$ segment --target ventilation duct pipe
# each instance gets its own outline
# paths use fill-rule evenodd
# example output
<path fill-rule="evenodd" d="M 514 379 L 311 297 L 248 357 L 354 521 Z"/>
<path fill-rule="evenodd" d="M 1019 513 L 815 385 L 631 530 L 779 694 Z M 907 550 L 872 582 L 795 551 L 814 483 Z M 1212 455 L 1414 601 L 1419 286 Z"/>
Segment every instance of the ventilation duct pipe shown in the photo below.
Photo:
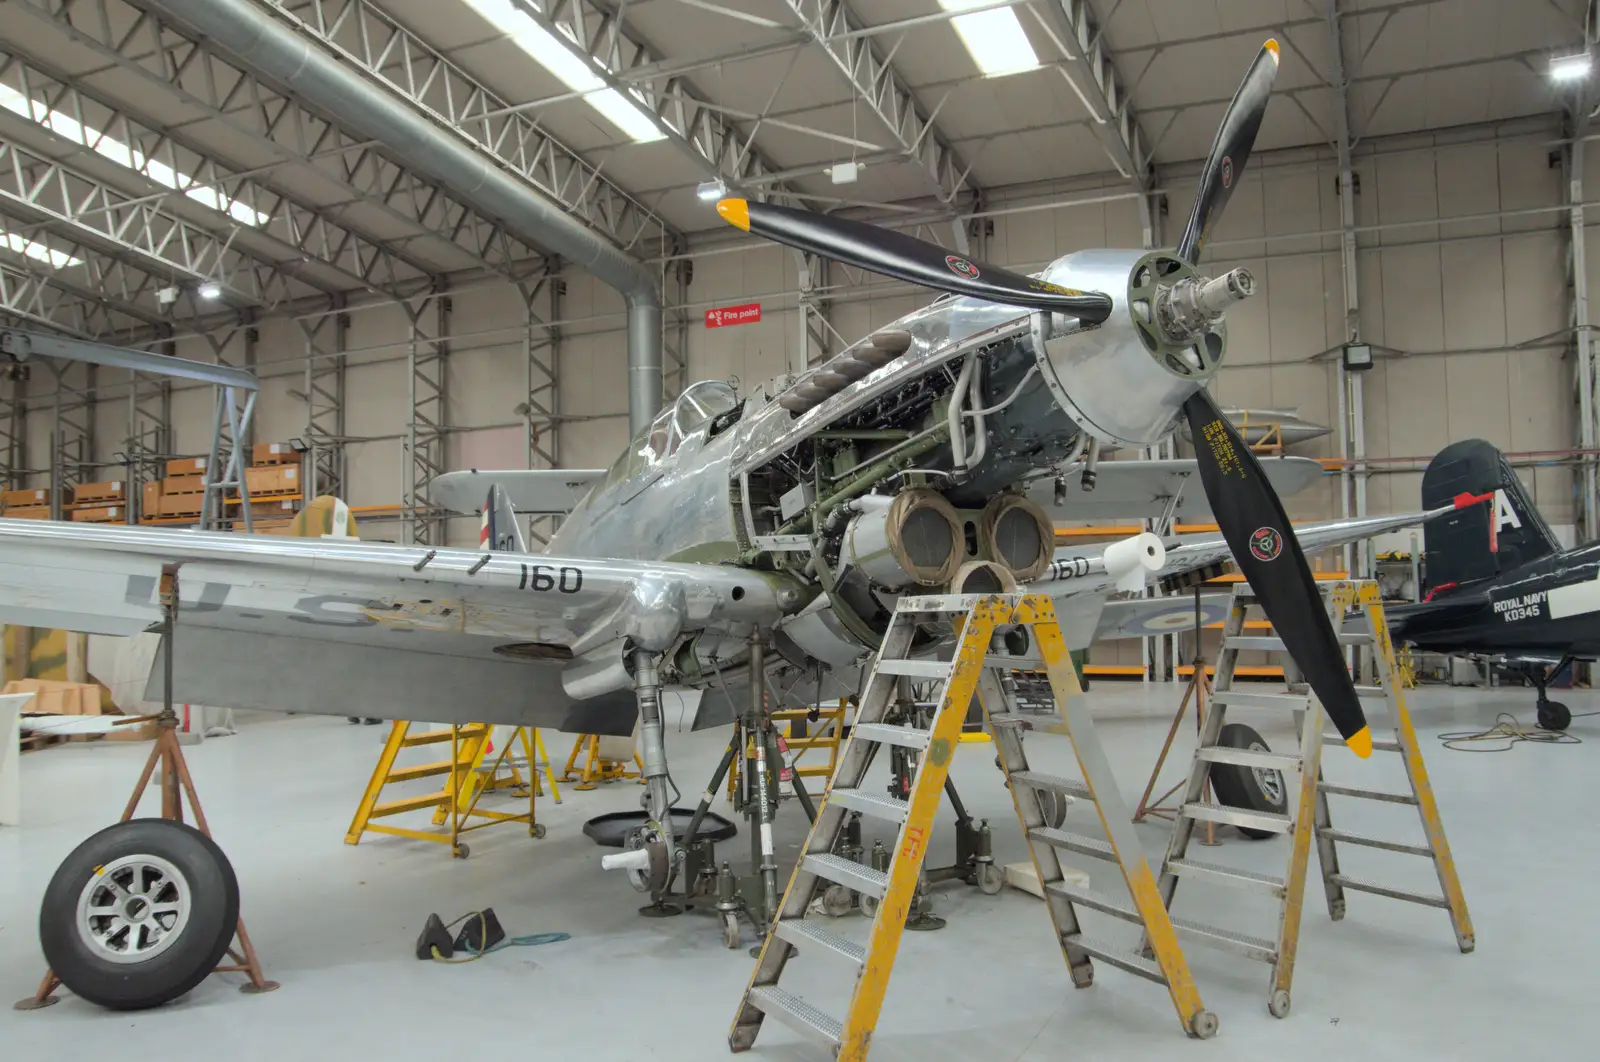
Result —
<path fill-rule="evenodd" d="M 439 182 L 464 203 L 506 225 L 523 238 L 583 268 L 624 295 L 628 312 L 629 413 L 630 435 L 650 425 L 662 402 L 661 298 L 654 270 L 615 247 L 539 192 L 504 171 L 457 136 L 442 129 L 407 102 L 369 80 L 251 0 L 152 0 L 146 5 L 175 18 L 237 56 L 248 69 L 290 87 L 296 95 L 342 124 L 381 144 L 412 169 Z"/>

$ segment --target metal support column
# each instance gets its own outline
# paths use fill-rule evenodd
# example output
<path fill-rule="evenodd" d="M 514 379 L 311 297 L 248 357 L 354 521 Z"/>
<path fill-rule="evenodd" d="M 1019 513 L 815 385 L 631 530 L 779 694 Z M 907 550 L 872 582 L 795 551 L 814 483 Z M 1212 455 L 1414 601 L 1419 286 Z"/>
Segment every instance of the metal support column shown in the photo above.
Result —
<path fill-rule="evenodd" d="M 403 514 L 405 543 L 435 545 L 444 543 L 444 517 L 435 513 L 426 495 L 430 481 L 445 471 L 444 434 L 448 404 L 446 367 L 449 351 L 451 301 L 441 281 L 431 294 L 404 306 L 411 325 L 408 365 L 411 416 L 405 444 Z"/>
<path fill-rule="evenodd" d="M 517 408 L 525 419 L 527 445 L 526 458 L 529 469 L 559 467 L 560 449 L 560 397 L 558 379 L 562 332 L 558 325 L 545 324 L 546 320 L 559 321 L 568 284 L 560 274 L 560 264 L 554 262 L 535 282 L 519 281 L 518 290 L 524 302 L 526 386 L 526 399 Z M 560 517 L 534 515 L 528 519 L 529 545 L 546 544 L 559 526 Z M 547 299 L 548 317 L 542 320 L 535 308 L 541 295 Z"/>
<path fill-rule="evenodd" d="M 51 362 L 57 386 L 54 398 L 51 452 L 51 484 L 50 507 L 52 520 L 63 520 L 67 490 L 78 483 L 91 481 L 94 473 L 94 402 L 99 368 L 93 364 L 82 365 L 82 385 L 70 382 L 78 373 L 74 366 Z"/>
<path fill-rule="evenodd" d="M 27 445 L 26 394 L 30 370 L 26 364 L 0 359 L 0 490 L 23 489 L 27 476 Z"/>
<path fill-rule="evenodd" d="M 307 447 L 303 464 L 303 495 L 306 501 L 323 494 L 343 498 L 346 479 L 345 428 L 345 357 L 350 319 L 344 308 L 344 296 L 337 296 L 332 300 L 331 313 L 297 321 L 305 339 L 304 400 L 307 407 L 303 441 Z"/>
<path fill-rule="evenodd" d="M 815 294 L 817 290 L 826 288 L 828 276 L 828 259 L 795 250 L 795 254 L 799 282 L 797 347 L 788 367 L 790 372 L 798 375 L 830 358 L 834 351 L 834 333 L 828 318 L 828 300 Z"/>
<path fill-rule="evenodd" d="M 159 482 L 164 476 L 164 461 L 172 452 L 172 395 L 170 379 L 131 370 L 129 385 L 127 417 L 127 434 L 123 451 L 126 459 L 127 505 L 128 523 L 160 515 L 159 511 L 148 513 L 143 510 L 143 485 L 148 482 Z M 175 357 L 174 343 L 168 341 L 161 344 L 162 354 Z"/>
<path fill-rule="evenodd" d="M 1577 446 L 1584 451 L 1579 479 L 1579 515 L 1581 531 L 1578 541 L 1591 541 L 1600 535 L 1600 518 L 1594 450 L 1597 439 L 1593 346 L 1588 302 L 1584 205 L 1586 110 L 1580 106 L 1575 116 L 1569 118 L 1569 135 L 1566 150 L 1566 190 L 1570 224 L 1568 269 L 1572 303 L 1572 323 L 1575 346 L 1575 388 L 1578 405 Z"/>
<path fill-rule="evenodd" d="M 1352 161 L 1352 136 L 1349 121 L 1348 81 L 1342 35 L 1342 0 L 1329 0 L 1327 15 L 1332 43 L 1330 82 L 1336 92 L 1336 105 L 1333 109 L 1337 157 L 1337 191 L 1339 202 L 1341 267 L 1345 309 L 1344 342 L 1357 342 L 1360 337 L 1360 308 L 1356 246 L 1354 197 L 1357 191 Z M 1346 372 L 1341 358 L 1339 365 L 1339 435 L 1342 459 L 1347 463 L 1341 466 L 1341 516 L 1363 518 L 1367 513 L 1367 476 L 1362 372 Z M 1367 578 L 1371 574 L 1370 542 L 1364 541 L 1343 547 L 1344 565 L 1352 578 Z"/>

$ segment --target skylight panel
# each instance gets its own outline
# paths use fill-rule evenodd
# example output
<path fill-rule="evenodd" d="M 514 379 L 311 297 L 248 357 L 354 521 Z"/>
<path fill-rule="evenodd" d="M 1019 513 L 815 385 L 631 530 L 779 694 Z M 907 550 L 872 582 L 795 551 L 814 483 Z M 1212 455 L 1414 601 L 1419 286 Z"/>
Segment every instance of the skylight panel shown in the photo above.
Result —
<path fill-rule="evenodd" d="M 30 240 L 20 234 L 0 232 L 0 244 L 12 251 L 26 256 L 56 269 L 63 269 L 82 264 L 82 260 L 61 251 L 53 250 L 38 240 Z"/>
<path fill-rule="evenodd" d="M 999 8 L 954 17 L 950 22 L 981 72 L 986 76 L 995 77 L 1036 69 L 1041 65 L 1013 8 Z M 945 11 L 958 11 L 984 4 L 988 0 L 938 0 Z"/>

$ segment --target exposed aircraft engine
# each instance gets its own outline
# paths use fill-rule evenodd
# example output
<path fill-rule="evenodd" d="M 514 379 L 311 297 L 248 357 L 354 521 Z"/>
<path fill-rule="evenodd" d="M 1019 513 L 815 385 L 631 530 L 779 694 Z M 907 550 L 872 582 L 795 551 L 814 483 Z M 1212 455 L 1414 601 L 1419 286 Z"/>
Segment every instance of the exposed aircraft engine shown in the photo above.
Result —
<path fill-rule="evenodd" d="M 979 544 L 982 553 L 1006 568 L 1015 582 L 1028 582 L 1044 573 L 1053 557 L 1054 547 L 1054 527 L 1046 513 L 1032 501 L 1018 495 L 1004 494 L 993 498 L 985 508 L 978 526 Z"/>
<path fill-rule="evenodd" d="M 1017 580 L 1008 569 L 996 563 L 985 561 L 969 561 L 960 567 L 950 585 L 950 592 L 954 594 L 978 594 L 997 593 L 1008 594 L 1017 592 Z"/>
<path fill-rule="evenodd" d="M 929 489 L 909 489 L 891 497 L 867 494 L 846 504 L 858 513 L 847 526 L 842 543 L 841 560 L 882 589 L 897 590 L 911 584 L 931 587 L 947 584 L 965 558 L 963 530 L 955 509 L 942 497 Z"/>

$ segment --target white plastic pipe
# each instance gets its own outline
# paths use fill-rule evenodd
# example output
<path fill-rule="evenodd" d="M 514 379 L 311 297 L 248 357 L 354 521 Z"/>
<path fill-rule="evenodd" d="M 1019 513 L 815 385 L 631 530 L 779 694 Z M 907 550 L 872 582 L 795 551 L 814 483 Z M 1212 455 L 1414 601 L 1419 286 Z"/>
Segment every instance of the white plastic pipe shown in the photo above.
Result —
<path fill-rule="evenodd" d="M 1148 531 L 1108 544 L 1103 552 L 1103 561 L 1107 575 L 1112 578 L 1117 589 L 1121 591 L 1136 591 L 1144 585 L 1146 574 L 1160 571 L 1164 567 L 1165 559 L 1164 545 L 1158 536 Z"/>
<path fill-rule="evenodd" d="M 650 856 L 648 850 L 640 848 L 615 854 L 603 855 L 601 863 L 603 870 L 612 870 L 616 869 L 645 871 L 649 869 L 650 863 Z"/>

